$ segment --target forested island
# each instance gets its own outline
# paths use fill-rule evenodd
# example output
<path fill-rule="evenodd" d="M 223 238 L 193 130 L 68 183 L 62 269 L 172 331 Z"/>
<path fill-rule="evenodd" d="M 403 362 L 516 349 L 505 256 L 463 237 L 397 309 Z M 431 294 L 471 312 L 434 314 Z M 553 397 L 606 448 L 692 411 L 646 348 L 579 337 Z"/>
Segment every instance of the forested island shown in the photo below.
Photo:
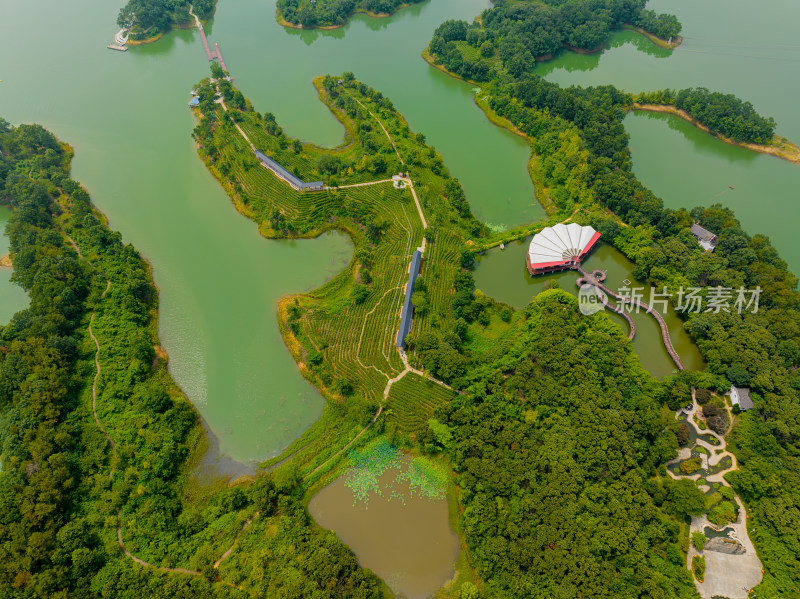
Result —
<path fill-rule="evenodd" d="M 775 134 L 776 123 L 773 118 L 759 115 L 750 102 L 743 101 L 732 94 L 724 94 L 703 88 L 691 88 L 678 91 L 668 89 L 641 93 L 633 95 L 633 109 L 640 110 L 672 113 L 715 135 L 727 143 L 738 145 L 763 153 L 772 154 L 791 162 L 800 162 L 800 148 L 790 141 Z"/>
<path fill-rule="evenodd" d="M 504 3 L 484 12 L 481 18 L 470 24 L 464 21 L 447 21 L 437 28 L 427 50 L 423 55 L 430 63 L 453 75 L 477 83 L 491 82 L 506 87 L 505 95 L 512 86 L 529 86 L 540 78 L 535 73 L 536 60 L 550 59 L 562 46 L 575 50 L 586 50 L 597 40 L 578 40 L 576 31 L 586 32 L 583 26 L 567 22 L 559 35 L 546 35 L 547 29 L 554 21 L 544 13 L 541 5 L 516 2 L 509 5 Z M 682 90 L 662 90 L 632 94 L 614 90 L 620 105 L 627 109 L 671 112 L 718 136 L 729 143 L 737 144 L 762 153 L 769 153 L 793 162 L 800 162 L 800 148 L 788 140 L 775 135 L 776 122 L 772 118 L 759 115 L 751 104 L 732 95 L 709 91 L 705 88 L 691 88 Z M 541 102 L 569 115 L 571 109 L 566 106 L 574 100 L 564 98 L 583 93 L 564 94 L 544 82 L 536 83 L 538 95 L 551 96 Z M 609 35 L 612 19 L 602 31 L 598 29 L 598 44 L 602 44 Z M 617 19 L 635 21 L 634 17 L 618 8 Z M 655 20 L 673 21 L 670 15 L 662 15 Z M 519 13 L 525 15 L 524 19 L 511 16 Z"/>
<path fill-rule="evenodd" d="M 306 28 L 333 28 L 343 26 L 352 14 L 359 12 L 367 13 L 372 16 L 389 16 L 404 7 L 419 3 L 425 0 L 277 0 L 278 21 L 285 25 Z"/>
<path fill-rule="evenodd" d="M 620 2 L 609 0 L 586 2 L 582 0 L 546 0 L 542 2 L 499 0 L 471 24 L 461 21 L 448 21 L 437 28 L 428 50 L 451 71 L 464 78 L 476 81 L 489 81 L 504 71 L 514 79 L 533 69 L 537 60 L 548 60 L 563 48 L 581 52 L 593 52 L 601 49 L 614 30 L 630 25 L 665 43 L 679 35 L 682 26 L 674 15 L 657 14 L 644 8 L 647 0 L 627 0 Z"/>
<path fill-rule="evenodd" d="M 194 26 L 194 20 L 190 13 L 191 8 L 200 19 L 207 19 L 213 14 L 217 0 L 129 0 L 119 13 L 117 23 L 122 28 L 130 30 L 130 41 L 148 41 L 159 36 L 175 27 L 189 27 Z"/>

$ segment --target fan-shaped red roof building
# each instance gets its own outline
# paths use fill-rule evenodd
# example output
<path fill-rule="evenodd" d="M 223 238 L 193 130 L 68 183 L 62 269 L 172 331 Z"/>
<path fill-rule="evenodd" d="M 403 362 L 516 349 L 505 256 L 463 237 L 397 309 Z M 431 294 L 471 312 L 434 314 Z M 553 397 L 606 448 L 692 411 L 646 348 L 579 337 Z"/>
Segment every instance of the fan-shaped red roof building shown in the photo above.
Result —
<path fill-rule="evenodd" d="M 572 223 L 568 225 L 560 224 L 544 229 L 532 238 L 526 258 L 527 267 L 531 275 L 544 274 L 577 267 L 596 244 L 601 234 L 591 227 Z"/>

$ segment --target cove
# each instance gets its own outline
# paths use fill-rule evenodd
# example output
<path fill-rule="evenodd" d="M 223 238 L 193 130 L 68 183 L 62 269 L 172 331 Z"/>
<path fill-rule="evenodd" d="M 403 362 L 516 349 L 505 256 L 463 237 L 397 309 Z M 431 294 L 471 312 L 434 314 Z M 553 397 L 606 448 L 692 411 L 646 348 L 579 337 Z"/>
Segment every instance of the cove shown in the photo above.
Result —
<path fill-rule="evenodd" d="M 44 0 L 39 3 L 1 3 L 0 34 L 5 49 L 13 48 L 14 60 L 4 61 L 0 87 L 0 114 L 12 123 L 38 122 L 75 146 L 72 177 L 81 182 L 115 228 L 151 262 L 160 294 L 159 336 L 169 356 L 172 375 L 201 413 L 223 454 L 242 462 L 260 461 L 278 453 L 320 415 L 324 401 L 314 388 L 303 379 L 277 332 L 276 303 L 281 296 L 317 287 L 345 266 L 350 258 L 349 240 L 332 234 L 313 241 L 279 242 L 260 239 L 254 224 L 237 214 L 229 199 L 198 158 L 191 134 L 195 121 L 186 105 L 192 85 L 209 73 L 200 38 L 195 30 L 176 30 L 154 44 L 132 47 L 125 54 L 108 50 L 120 4 L 89 0 L 67 3 Z M 452 174 L 462 180 L 476 214 L 488 222 L 508 226 L 534 220 L 541 214 L 526 167 L 530 152 L 524 140 L 491 124 L 474 102 L 473 87 L 430 68 L 419 56 L 436 27 L 449 17 L 471 20 L 490 4 L 485 0 L 438 0 L 417 5 L 384 20 L 357 15 L 346 28 L 329 32 L 286 30 L 274 21 L 274 3 L 220 0 L 215 19 L 207 28 L 211 41 L 218 41 L 238 84 L 261 112 L 272 111 L 288 133 L 324 146 L 341 143 L 345 131 L 318 98 L 311 82 L 319 74 L 349 70 L 387 95 L 407 115 L 412 129 L 424 132 L 442 153 Z M 59 40 L 58 52 L 40 40 Z"/>
<path fill-rule="evenodd" d="M 143 52 L 116 53 L 106 50 L 102 44 L 117 9 L 95 0 L 70 7 L 52 1 L 47 8 L 4 4 L 0 16 L 0 37 L 8 44 L 25 49 L 3 74 L 2 99 L 3 117 L 14 122 L 39 121 L 76 147 L 72 177 L 84 184 L 111 224 L 151 262 L 160 297 L 159 336 L 170 357 L 170 372 L 200 411 L 225 455 L 244 463 L 277 453 L 322 414 L 323 399 L 302 377 L 282 341 L 276 321 L 276 304 L 281 296 L 319 286 L 349 263 L 352 245 L 344 235 L 326 235 L 316 240 L 277 242 L 261 239 L 254 224 L 240 215 L 197 156 L 190 134 L 194 123 L 185 102 L 192 85 L 208 71 L 193 31 L 179 31 Z M 64 22 L 71 25 L 70 52 L 41 52 L 26 31 L 49 30 L 53 38 Z M 56 100 L 51 90 L 62 90 Z"/>
<path fill-rule="evenodd" d="M 507 244 L 505 250 L 494 248 L 478 258 L 478 262 L 474 275 L 476 287 L 487 295 L 516 309 L 522 309 L 539 293 L 547 288 L 555 280 L 560 288 L 577 296 L 576 280 L 581 275 L 576 271 L 569 270 L 554 274 L 531 277 L 525 265 L 525 257 L 530 241 L 529 239 Z M 673 372 L 676 368 L 663 344 L 660 329 L 655 319 L 647 314 L 633 312 L 632 317 L 638 330 L 632 344 L 643 365 L 652 375 L 660 378 Z M 614 291 L 623 286 L 623 281 L 627 279 L 632 283 L 628 287 L 644 287 L 642 298 L 647 303 L 650 297 L 650 287 L 635 279 L 633 272 L 634 264 L 612 246 L 602 242 L 583 263 L 584 270 L 600 269 L 608 272 L 605 284 Z M 683 323 L 670 305 L 664 317 L 668 327 L 673 345 L 686 369 L 701 370 L 705 366 L 699 351 L 683 328 Z M 610 318 L 619 324 L 627 336 L 628 326 L 621 316 L 606 310 Z"/>
<path fill-rule="evenodd" d="M 316 494 L 308 505 L 309 513 L 320 526 L 333 530 L 338 536 L 356 555 L 361 565 L 372 570 L 387 583 L 394 593 L 409 599 L 424 599 L 431 596 L 454 576 L 454 565 L 458 552 L 458 539 L 448 526 L 448 508 L 446 498 L 426 498 L 405 477 L 413 466 L 414 459 L 405 455 L 377 477 L 377 489 L 371 489 L 364 497 L 361 490 L 355 490 L 348 485 L 348 472 Z"/>
<path fill-rule="evenodd" d="M 758 112 L 777 119 L 777 133 L 797 142 L 800 138 L 800 116 L 795 103 L 800 89 L 800 79 L 794 75 L 800 62 L 795 24 L 800 20 L 800 3 L 782 0 L 759 5 L 745 0 L 709 0 L 700 4 L 691 0 L 653 0 L 647 4 L 652 11 L 675 13 L 683 25 L 684 42 L 672 52 L 642 42 L 642 37 L 626 31 L 616 33 L 603 52 L 588 56 L 563 51 L 555 60 L 537 65 L 537 73 L 560 85 L 613 85 L 630 92 L 668 88 L 675 89 L 700 86 L 735 95 L 752 103 Z M 767 234 L 794 272 L 800 271 L 800 250 L 791 227 L 792 219 L 785 216 L 794 209 L 800 184 L 800 165 L 730 146 L 676 118 L 656 118 L 635 113 L 624 120 L 633 153 L 633 168 L 640 181 L 663 199 L 666 206 L 674 209 L 718 202 L 733 209 L 747 232 Z M 731 184 L 736 190 L 724 193 Z"/>
<path fill-rule="evenodd" d="M 0 269 L 0 325 L 4 325 L 8 323 L 13 315 L 18 311 L 26 308 L 29 302 L 27 294 L 17 285 L 11 282 L 12 268 L 6 268 L 4 267 Z M 6 255 L 9 251 L 9 245 L 10 241 L 8 237 L 5 233 L 5 229 L 11 214 L 11 209 L 5 206 L 0 206 L 0 256 Z"/>
<path fill-rule="evenodd" d="M 252 0 L 229 2 L 219 2 L 217 17 L 209 35 L 212 39 L 221 40 L 226 62 L 235 74 L 236 84 L 253 102 L 257 110 L 273 112 L 288 134 L 322 146 L 334 146 L 344 141 L 344 129 L 319 101 L 310 81 L 321 74 L 352 71 L 358 79 L 381 91 L 406 118 L 413 132 L 422 132 L 441 154 L 452 175 L 462 182 L 472 210 L 480 220 L 502 229 L 536 220 L 544 214 L 536 199 L 533 186 L 526 170 L 531 150 L 524 139 L 491 123 L 474 103 L 474 87 L 429 66 L 420 56 L 439 24 L 448 19 L 471 20 L 491 4 L 485 0 L 434 0 L 405 8 L 389 18 L 373 18 L 362 14 L 354 15 L 345 27 L 329 31 L 285 29 L 274 20 L 274 5 Z"/>
<path fill-rule="evenodd" d="M 794 213 L 800 181 L 800 165 L 724 143 L 674 115 L 638 112 L 627 116 L 623 124 L 631 136 L 634 172 L 652 191 L 665 200 L 665 205 L 671 208 L 692 207 L 717 203 L 735 210 L 737 217 L 750 234 L 761 233 L 768 235 L 794 272 L 800 271 L 800 248 L 796 242 L 795 219 L 790 216 Z"/>

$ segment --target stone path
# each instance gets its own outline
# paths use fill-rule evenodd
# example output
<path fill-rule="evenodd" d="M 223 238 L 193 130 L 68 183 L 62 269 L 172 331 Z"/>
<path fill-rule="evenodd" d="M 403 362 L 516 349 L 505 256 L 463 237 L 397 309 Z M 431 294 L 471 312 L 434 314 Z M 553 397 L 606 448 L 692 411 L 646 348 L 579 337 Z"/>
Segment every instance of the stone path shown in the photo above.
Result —
<path fill-rule="evenodd" d="M 705 558 L 706 566 L 704 582 L 694 582 L 702 598 L 724 597 L 731 599 L 748 599 L 750 589 L 760 583 L 763 573 L 762 566 L 748 533 L 746 509 L 738 496 L 733 495 L 738 507 L 738 518 L 736 522 L 719 527 L 709 522 L 705 515 L 692 518 L 690 532 L 699 531 L 704 532 L 706 526 L 718 531 L 731 528 L 730 538 L 738 540 L 744 548 L 744 553 L 737 555 L 708 550 L 699 553 L 692 544 L 687 555 L 687 568 L 691 571 L 692 558 L 696 555 L 701 555 Z M 688 411 L 684 409 L 677 410 L 676 419 L 686 413 L 689 425 L 693 427 L 698 435 L 695 444 L 709 451 L 704 464 L 706 470 L 711 466 L 716 466 L 723 458 L 730 457 L 731 467 L 714 474 L 705 475 L 706 481 L 730 487 L 729 483 L 723 478 L 726 473 L 739 469 L 735 455 L 727 451 L 724 437 L 711 430 L 701 430 L 693 419 L 699 408 L 693 387 L 692 392 L 692 409 Z M 670 470 L 669 466 L 689 458 L 691 454 L 691 448 L 680 448 L 678 458 L 667 463 L 667 474 L 675 480 L 686 478 L 695 481 L 702 477 L 700 472 L 691 475 L 677 475 Z M 700 438 L 699 435 L 710 435 L 719 440 L 720 445 L 715 446 Z M 733 423 L 729 409 L 729 422 Z"/>

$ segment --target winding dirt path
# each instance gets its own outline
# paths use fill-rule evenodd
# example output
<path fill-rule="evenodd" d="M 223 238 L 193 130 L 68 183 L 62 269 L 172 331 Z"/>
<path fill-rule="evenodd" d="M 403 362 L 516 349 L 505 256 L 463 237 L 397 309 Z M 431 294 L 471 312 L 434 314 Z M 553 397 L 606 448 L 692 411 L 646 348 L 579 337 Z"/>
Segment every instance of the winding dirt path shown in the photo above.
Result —
<path fill-rule="evenodd" d="M 116 451 L 116 447 L 112 439 L 98 417 L 96 404 L 97 396 L 97 383 L 101 373 L 101 368 L 99 360 L 100 350 L 100 345 L 92 330 L 92 324 L 95 317 L 96 311 L 93 311 L 91 315 L 87 330 L 89 335 L 95 344 L 96 348 L 94 359 L 96 370 L 93 380 L 92 389 L 92 413 L 95 421 L 98 427 L 105 437 L 111 448 L 112 454 L 112 463 L 109 474 L 109 479 L 112 479 L 115 471 L 113 459 L 113 455 Z M 111 285 L 110 279 L 106 279 L 107 283 L 106 287 L 99 299 L 102 300 L 110 289 Z"/>
<path fill-rule="evenodd" d="M 361 437 L 377 420 L 384 408 L 381 404 L 376 413 L 368 424 L 349 442 L 341 449 L 318 466 L 311 472 L 302 478 L 301 481 L 304 481 L 312 476 L 324 466 L 339 456 Z"/>
<path fill-rule="evenodd" d="M 218 569 L 219 565 L 229 557 L 234 550 L 241 536 L 250 525 L 257 519 L 260 514 L 260 511 L 256 511 L 243 525 L 239 532 L 237 534 L 232 544 L 213 565 L 213 569 Z"/>
<path fill-rule="evenodd" d="M 111 449 L 112 453 L 116 453 L 116 447 L 111 437 L 99 419 L 96 408 L 97 390 L 97 383 L 102 371 L 99 360 L 100 350 L 100 344 L 92 329 L 92 324 L 96 314 L 96 310 L 91 314 L 87 330 L 96 347 L 94 359 L 96 370 L 93 380 L 92 391 L 92 412 L 96 425 L 105 437 Z M 199 571 L 182 568 L 172 568 L 154 565 L 132 554 L 125 545 L 123 539 L 120 509 L 117 507 L 117 542 L 124 555 L 141 566 L 166 572 L 199 576 L 204 576 Z M 214 564 L 215 569 L 232 553 L 241 535 L 259 515 L 258 510 L 250 519 L 246 521 L 236 536 L 232 544 Z M 93 266 L 91 262 L 83 256 L 78 245 L 65 231 L 65 236 L 80 258 L 85 260 Z M 111 280 L 105 276 L 107 284 L 98 301 L 102 300 L 111 288 Z M 109 480 L 113 479 L 115 471 L 112 458 L 112 464 L 109 475 Z M 229 586 L 238 587 L 224 581 L 219 581 Z"/>

